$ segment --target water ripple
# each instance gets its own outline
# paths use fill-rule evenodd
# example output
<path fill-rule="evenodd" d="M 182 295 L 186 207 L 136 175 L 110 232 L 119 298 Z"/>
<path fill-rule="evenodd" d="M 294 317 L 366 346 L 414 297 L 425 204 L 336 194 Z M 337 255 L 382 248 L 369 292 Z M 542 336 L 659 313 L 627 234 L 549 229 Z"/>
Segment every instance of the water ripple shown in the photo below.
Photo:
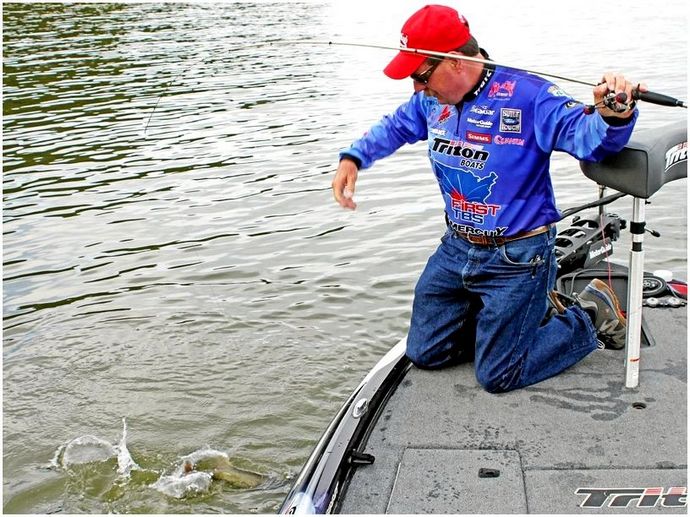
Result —
<path fill-rule="evenodd" d="M 405 2 L 367 2 L 366 6 L 317 1 L 306 3 L 129 3 L 125 4 L 31 3 L 3 4 L 3 219 L 4 427 L 5 509 L 9 513 L 183 513 L 273 513 L 328 421 L 369 367 L 406 332 L 415 282 L 443 230 L 442 203 L 425 159 L 424 143 L 408 147 L 359 176 L 357 212 L 343 211 L 333 203 L 330 184 L 338 152 L 380 116 L 410 96 L 410 85 L 386 80 L 380 72 L 389 54 L 342 48 L 265 44 L 269 41 L 304 39 L 397 42 L 400 21 L 409 14 Z M 520 3 L 499 2 L 494 9 L 467 6 L 474 27 L 499 59 L 522 62 L 531 55 L 543 66 L 587 76 L 608 60 L 643 77 L 657 90 L 684 97 L 686 87 L 670 67 L 687 59 L 684 28 L 667 21 L 673 4 L 653 12 L 636 7 L 614 26 L 597 18 L 583 21 L 591 31 L 622 31 L 621 42 L 644 21 L 650 49 L 662 45 L 669 64 L 658 63 L 657 54 L 600 47 L 599 40 L 562 30 L 561 16 L 547 24 Z M 102 472 L 93 480 L 37 471 L 60 446 L 76 436 L 118 436 L 121 416 L 127 415 L 133 459 L 162 464 L 208 445 L 265 472 L 280 472 L 284 477 L 252 491 L 218 489 L 184 502 L 168 500 L 141 484 L 111 485 Z M 656 194 L 647 210 L 650 226 L 663 233 L 647 247 L 648 264 L 685 273 L 686 204 L 674 188 Z M 591 199 L 597 192 L 568 157 L 553 157 L 553 180 L 563 208 Z M 670 110 L 644 106 L 643 128 L 675 119 Z M 515 19 L 527 34 L 518 47 L 513 40 Z M 629 218 L 629 203 L 622 199 L 611 208 Z M 625 260 L 628 243 L 625 236 L 617 249 Z"/>

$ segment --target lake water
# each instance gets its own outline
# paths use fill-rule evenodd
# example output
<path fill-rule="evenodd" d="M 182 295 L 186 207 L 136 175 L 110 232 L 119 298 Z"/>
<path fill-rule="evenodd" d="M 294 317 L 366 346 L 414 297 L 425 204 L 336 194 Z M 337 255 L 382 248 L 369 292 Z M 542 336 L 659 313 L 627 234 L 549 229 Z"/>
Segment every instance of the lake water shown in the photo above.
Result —
<path fill-rule="evenodd" d="M 426 160 L 423 143 L 408 147 L 359 175 L 356 212 L 342 210 L 333 202 L 330 186 L 338 151 L 411 94 L 411 82 L 387 80 L 380 71 L 393 54 L 387 51 L 290 44 L 258 45 L 269 41 L 306 39 L 338 40 L 397 45 L 400 25 L 422 2 L 332 2 L 319 3 L 127 4 L 4 4 L 3 151 L 3 489 L 5 513 L 269 513 L 276 510 L 333 414 L 378 358 L 406 334 L 414 283 L 443 230 L 442 201 Z M 678 0 L 656 6 L 636 1 L 617 10 L 590 0 L 558 8 L 500 0 L 483 6 L 469 4 L 464 12 L 476 36 L 496 61 L 597 82 L 604 70 L 615 69 L 646 82 L 652 90 L 687 99 L 687 8 Z M 658 192 L 647 209 L 648 226 L 661 232 L 662 238 L 646 238 L 647 269 L 669 269 L 686 279 L 686 180 Z M 177 498 L 155 489 L 153 481 L 178 469 L 185 457 L 210 449 L 226 455 L 234 466 L 264 474 L 258 487 L 245 490 L 217 480 L 204 490 Z M 568 156 L 553 157 L 553 176 L 559 204 L 563 209 L 595 198 L 597 190 Z M 145 475 L 119 475 L 114 457 L 82 463 L 65 446 L 76 438 L 82 455 L 101 453 L 121 440 L 124 417 L 128 425 L 127 448 Z M 685 110 L 643 105 L 638 127 L 655 127 L 688 116 Z M 589 88 L 560 82 L 570 93 L 588 102 Z M 623 198 L 610 209 L 629 218 L 631 201 Z M 616 246 L 616 260 L 627 261 L 628 235 Z"/>

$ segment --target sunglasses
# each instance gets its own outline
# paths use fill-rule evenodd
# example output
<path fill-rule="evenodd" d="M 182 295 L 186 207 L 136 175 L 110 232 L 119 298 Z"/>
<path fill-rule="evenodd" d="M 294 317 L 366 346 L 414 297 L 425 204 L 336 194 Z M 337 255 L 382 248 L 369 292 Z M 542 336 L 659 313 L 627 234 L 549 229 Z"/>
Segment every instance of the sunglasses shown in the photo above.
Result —
<path fill-rule="evenodd" d="M 415 73 L 411 74 L 410 76 L 414 81 L 423 85 L 427 85 L 429 81 L 431 76 L 435 70 L 440 64 L 444 59 L 434 59 L 430 67 L 423 72 L 419 74 Z"/>

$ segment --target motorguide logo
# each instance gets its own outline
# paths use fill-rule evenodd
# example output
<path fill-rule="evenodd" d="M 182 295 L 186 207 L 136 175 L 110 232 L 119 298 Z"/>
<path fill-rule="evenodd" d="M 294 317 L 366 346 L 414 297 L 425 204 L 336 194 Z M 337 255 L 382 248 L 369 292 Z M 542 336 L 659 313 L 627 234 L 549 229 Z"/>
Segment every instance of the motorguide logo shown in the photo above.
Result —
<path fill-rule="evenodd" d="M 687 487 L 671 487 L 666 490 L 662 487 L 649 487 L 647 488 L 578 488 L 574 494 L 586 496 L 584 500 L 580 505 L 581 508 L 627 508 L 633 503 L 636 508 L 653 508 L 657 506 L 668 508 L 687 508 Z"/>
<path fill-rule="evenodd" d="M 488 129 L 492 128 L 493 124 L 493 121 L 470 117 L 466 119 L 468 123 L 481 128 Z"/>

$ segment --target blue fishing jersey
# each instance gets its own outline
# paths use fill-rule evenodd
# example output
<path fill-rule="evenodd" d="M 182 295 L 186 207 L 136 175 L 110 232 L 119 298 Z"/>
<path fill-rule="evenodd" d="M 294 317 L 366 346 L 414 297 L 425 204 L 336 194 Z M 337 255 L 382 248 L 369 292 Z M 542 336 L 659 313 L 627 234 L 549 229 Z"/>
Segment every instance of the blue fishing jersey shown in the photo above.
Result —
<path fill-rule="evenodd" d="M 586 116 L 582 105 L 554 84 L 540 77 L 506 68 L 491 65 L 486 67 L 480 80 L 458 105 L 442 105 L 436 99 L 418 91 L 392 114 L 384 117 L 350 147 L 340 153 L 341 158 L 347 156 L 359 159 L 361 170 L 370 167 L 375 161 L 391 154 L 406 143 L 427 140 L 429 158 L 443 197 L 448 224 L 457 231 L 486 236 L 511 236 L 559 220 L 549 170 L 550 155 L 554 150 L 566 152 L 580 160 L 598 161 L 607 155 L 621 150 L 629 140 L 638 113 L 636 109 L 629 121 L 615 120 L 623 125 L 609 125 L 597 112 Z"/>

